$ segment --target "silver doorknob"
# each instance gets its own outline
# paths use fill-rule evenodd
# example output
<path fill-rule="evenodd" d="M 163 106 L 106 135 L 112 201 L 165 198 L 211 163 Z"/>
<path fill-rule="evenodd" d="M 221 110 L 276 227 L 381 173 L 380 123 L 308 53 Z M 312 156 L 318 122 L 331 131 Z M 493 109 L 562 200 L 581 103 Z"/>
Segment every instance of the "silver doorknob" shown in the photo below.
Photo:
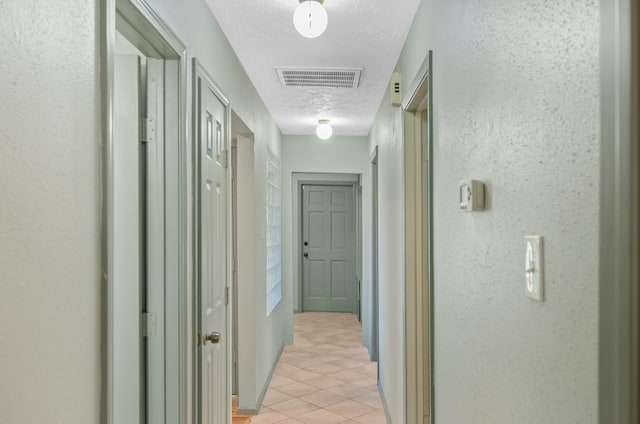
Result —
<path fill-rule="evenodd" d="M 220 342 L 220 337 L 221 337 L 220 333 L 216 332 L 212 332 L 204 335 L 204 343 L 202 343 L 206 345 L 208 343 L 216 344 Z"/>

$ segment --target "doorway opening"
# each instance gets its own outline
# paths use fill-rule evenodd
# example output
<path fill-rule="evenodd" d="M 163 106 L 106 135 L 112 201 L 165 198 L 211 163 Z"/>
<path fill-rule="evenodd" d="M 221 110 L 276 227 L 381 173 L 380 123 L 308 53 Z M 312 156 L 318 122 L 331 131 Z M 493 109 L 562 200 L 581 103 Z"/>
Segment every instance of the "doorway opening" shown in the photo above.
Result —
<path fill-rule="evenodd" d="M 431 53 L 430 51 L 403 102 L 404 118 L 405 178 L 405 331 L 406 354 L 405 363 L 406 422 L 431 423 L 433 418 L 433 266 L 433 196 L 432 183 L 433 167 L 431 122 L 432 124 Z"/>
<path fill-rule="evenodd" d="M 237 397 L 238 404 L 242 407 L 253 402 L 248 399 L 256 396 L 249 392 L 255 385 L 255 371 L 250 367 L 251 361 L 246 352 L 240 350 L 247 345 L 247 338 L 255 338 L 255 329 L 251 322 L 255 320 L 254 307 L 251 301 L 256 285 L 255 254 L 256 239 L 255 192 L 255 153 L 254 134 L 236 113 L 232 111 L 231 124 L 232 152 L 232 188 L 233 262 L 232 301 L 233 329 L 232 366 L 233 372 L 232 395 Z"/>
<path fill-rule="evenodd" d="M 185 166 L 186 160 L 185 47 L 158 16 L 143 2 L 136 0 L 109 0 L 104 3 L 104 109 L 105 168 L 104 188 L 106 256 L 104 262 L 108 296 L 107 329 L 107 422 L 163 423 L 179 422 L 184 411 L 185 377 L 184 347 L 187 339 L 179 324 L 186 309 L 183 303 L 186 277 L 186 189 Z"/>
<path fill-rule="evenodd" d="M 360 234 L 357 230 L 356 207 L 361 193 L 358 189 L 360 176 L 352 174 L 308 173 L 292 173 L 292 201 L 295 206 L 296 223 L 293 227 L 293 237 L 298 254 L 294 266 L 294 275 L 298 274 L 298 284 L 294 286 L 294 298 L 297 304 L 295 308 L 298 312 L 310 311 L 347 312 L 359 315 L 361 306 L 358 295 L 360 291 L 358 275 L 362 275 L 362 270 L 357 270 L 358 246 L 362 245 L 356 241 Z"/>

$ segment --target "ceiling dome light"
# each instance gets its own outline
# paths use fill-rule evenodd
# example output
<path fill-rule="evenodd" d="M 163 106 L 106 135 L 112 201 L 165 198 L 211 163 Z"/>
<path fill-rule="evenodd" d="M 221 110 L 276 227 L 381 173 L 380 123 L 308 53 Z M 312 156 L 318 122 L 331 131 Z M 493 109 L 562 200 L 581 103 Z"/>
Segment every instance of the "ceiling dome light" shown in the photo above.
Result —
<path fill-rule="evenodd" d="M 325 140 L 329 139 L 332 135 L 333 131 L 331 125 L 329 124 L 330 120 L 319 120 L 319 124 L 316 129 L 316 134 L 320 139 Z"/>
<path fill-rule="evenodd" d="M 296 29 L 302 36 L 309 38 L 315 38 L 323 34 L 327 27 L 328 23 L 328 14 L 322 6 L 323 0 L 301 0 L 295 11 L 293 17 L 293 22 Z"/>

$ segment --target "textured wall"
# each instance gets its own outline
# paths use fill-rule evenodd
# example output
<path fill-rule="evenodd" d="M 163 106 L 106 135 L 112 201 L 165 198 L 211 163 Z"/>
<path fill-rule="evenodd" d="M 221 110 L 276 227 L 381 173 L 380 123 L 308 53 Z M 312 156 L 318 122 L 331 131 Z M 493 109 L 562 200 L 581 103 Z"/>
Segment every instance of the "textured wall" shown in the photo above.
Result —
<path fill-rule="evenodd" d="M 0 75 L 0 259 L 0 422 L 8 424 L 55 423 L 96 423 L 99 419 L 100 369 L 99 282 L 99 169 L 98 96 L 96 66 L 96 23 L 95 2 L 82 0 L 52 2 L 24 1 L 0 1 Z"/>
<path fill-rule="evenodd" d="M 397 67 L 402 74 L 405 88 L 414 77 L 429 48 L 434 50 L 435 380 L 436 420 L 445 423 L 584 423 L 597 422 L 597 315 L 599 148 L 599 5 L 597 1 L 493 1 L 431 0 L 422 2 Z M 380 144 L 380 181 L 381 223 L 388 222 L 398 207 L 388 206 L 398 201 L 399 176 L 391 169 L 398 164 L 401 139 L 397 130 L 400 116 L 384 101 L 370 137 L 371 146 Z M 546 302 L 539 304 L 524 297 L 524 234 L 539 234 L 545 237 Z M 486 182 L 488 211 L 469 214 L 458 212 L 457 195 L 458 182 L 465 177 Z M 395 423 L 401 422 L 401 381 L 396 370 L 383 370 L 381 380 Z M 381 335 L 381 361 L 401 355 L 398 322 L 389 334 Z M 381 257 L 395 254 L 401 247 L 401 240 L 385 240 L 397 231 L 397 223 L 380 227 Z M 397 259 L 380 273 L 387 292 L 402 275 Z M 392 296 L 381 309 L 400 314 L 399 300 Z"/>

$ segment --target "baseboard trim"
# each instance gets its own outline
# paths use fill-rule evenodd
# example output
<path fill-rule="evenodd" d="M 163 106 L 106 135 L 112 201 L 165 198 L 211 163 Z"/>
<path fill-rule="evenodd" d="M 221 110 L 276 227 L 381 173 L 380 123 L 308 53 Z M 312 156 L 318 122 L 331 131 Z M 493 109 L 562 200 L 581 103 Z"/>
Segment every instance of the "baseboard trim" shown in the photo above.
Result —
<path fill-rule="evenodd" d="M 388 424 L 392 424 L 392 422 L 389 410 L 384 392 L 381 385 L 378 382 L 378 385 L 377 385 L 383 408 L 385 415 L 386 421 Z"/>
<path fill-rule="evenodd" d="M 250 415 L 258 415 L 263 402 L 265 396 L 268 389 L 274 372 L 276 368 L 282 354 L 284 350 L 285 344 L 284 342 L 280 349 L 272 366 L 268 376 L 259 396 L 258 395 L 257 404 L 254 408 L 239 408 L 238 411 L 239 414 Z"/>

